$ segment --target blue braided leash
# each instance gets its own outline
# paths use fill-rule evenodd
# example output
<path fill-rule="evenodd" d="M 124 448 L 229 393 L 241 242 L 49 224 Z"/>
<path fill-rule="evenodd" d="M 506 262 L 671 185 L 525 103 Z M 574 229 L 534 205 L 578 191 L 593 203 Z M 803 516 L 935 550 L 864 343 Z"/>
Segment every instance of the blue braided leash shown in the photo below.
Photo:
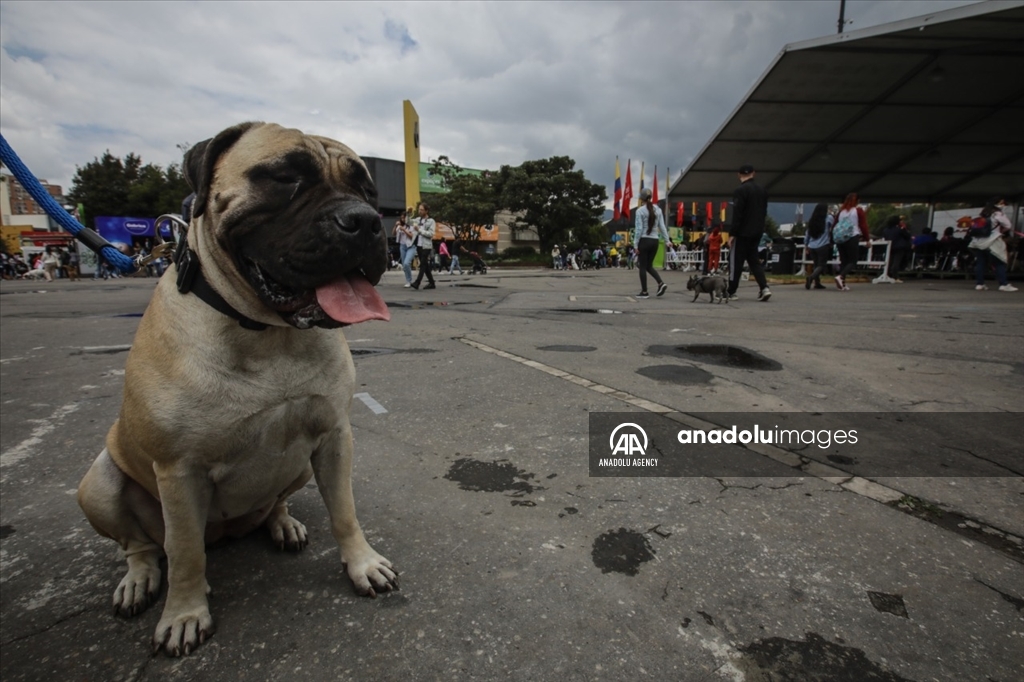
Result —
<path fill-rule="evenodd" d="M 0 136 L 0 159 L 10 169 L 14 176 L 40 207 L 64 229 L 94 251 L 101 255 L 110 264 L 123 273 L 128 274 L 136 272 L 138 268 L 135 261 L 121 252 L 94 231 L 83 226 L 55 201 L 23 163 L 1 134 Z"/>

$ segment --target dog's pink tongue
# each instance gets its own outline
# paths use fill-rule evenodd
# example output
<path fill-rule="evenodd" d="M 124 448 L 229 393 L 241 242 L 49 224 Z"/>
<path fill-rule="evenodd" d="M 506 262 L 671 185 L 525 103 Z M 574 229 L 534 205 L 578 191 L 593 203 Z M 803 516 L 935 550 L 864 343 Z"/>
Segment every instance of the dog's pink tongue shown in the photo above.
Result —
<path fill-rule="evenodd" d="M 333 319 L 344 324 L 354 324 L 368 320 L 377 319 L 386 321 L 390 320 L 390 313 L 384 301 L 379 295 L 372 284 L 361 274 L 353 273 L 316 289 L 317 303 Z"/>

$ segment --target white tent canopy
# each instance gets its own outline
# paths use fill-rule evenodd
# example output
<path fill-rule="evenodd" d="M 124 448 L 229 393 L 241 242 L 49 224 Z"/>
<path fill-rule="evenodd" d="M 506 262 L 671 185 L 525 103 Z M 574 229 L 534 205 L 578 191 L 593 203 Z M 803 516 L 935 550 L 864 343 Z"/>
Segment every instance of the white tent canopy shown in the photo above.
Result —
<path fill-rule="evenodd" d="M 839 201 L 849 192 L 857 192 L 864 201 L 918 202 L 979 201 L 998 194 L 1018 203 L 1024 191 L 1024 1 L 992 1 L 786 46 L 669 191 L 669 201 L 730 198 L 737 184 L 737 168 L 748 163 L 756 167 L 758 180 L 774 202 Z"/>

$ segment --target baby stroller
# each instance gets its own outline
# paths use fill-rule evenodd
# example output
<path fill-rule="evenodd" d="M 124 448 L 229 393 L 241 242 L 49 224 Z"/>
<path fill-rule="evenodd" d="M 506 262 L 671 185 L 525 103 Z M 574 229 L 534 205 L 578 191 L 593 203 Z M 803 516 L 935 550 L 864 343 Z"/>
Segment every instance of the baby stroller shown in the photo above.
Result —
<path fill-rule="evenodd" d="M 478 253 L 474 251 L 470 251 L 469 254 L 473 264 L 471 274 L 487 274 L 487 266 Z"/>

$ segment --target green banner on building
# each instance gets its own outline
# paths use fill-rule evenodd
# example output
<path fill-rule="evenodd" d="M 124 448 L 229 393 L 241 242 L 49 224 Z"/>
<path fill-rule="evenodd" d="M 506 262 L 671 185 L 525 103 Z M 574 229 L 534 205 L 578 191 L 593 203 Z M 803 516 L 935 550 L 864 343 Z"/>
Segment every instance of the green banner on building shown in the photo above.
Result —
<path fill-rule="evenodd" d="M 420 162 L 419 167 L 419 174 L 420 190 L 421 194 L 440 193 L 446 192 L 441 185 L 443 181 L 441 177 L 436 175 L 431 175 L 429 171 L 432 164 Z M 481 170 L 464 168 L 461 173 L 472 175 L 482 175 L 485 171 Z"/>

